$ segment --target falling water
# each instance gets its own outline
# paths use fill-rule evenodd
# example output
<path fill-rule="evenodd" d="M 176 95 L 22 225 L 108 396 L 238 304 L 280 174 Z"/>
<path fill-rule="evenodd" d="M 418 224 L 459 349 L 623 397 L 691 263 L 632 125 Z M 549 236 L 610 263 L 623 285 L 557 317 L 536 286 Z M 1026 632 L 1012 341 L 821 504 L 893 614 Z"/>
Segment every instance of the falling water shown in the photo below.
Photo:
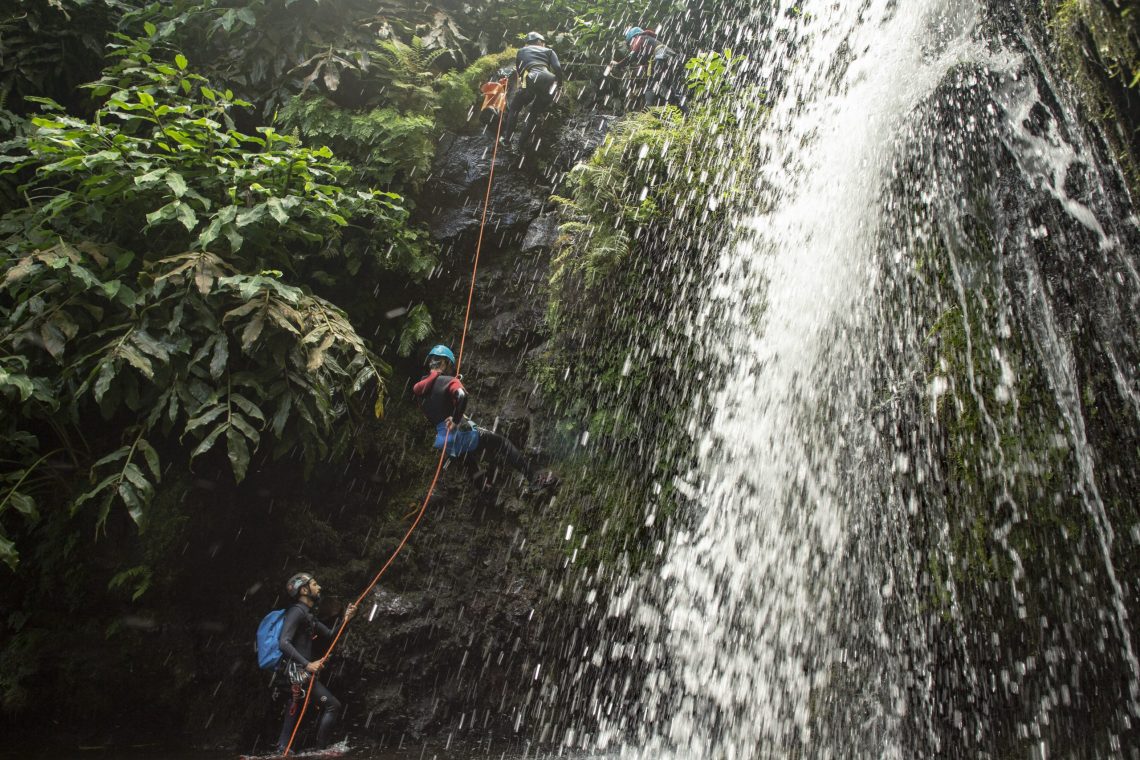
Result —
<path fill-rule="evenodd" d="M 1135 316 L 1140 285 L 1134 259 L 1140 238 L 1115 166 L 1100 157 L 1016 10 L 988 7 L 980 0 L 845 0 L 811 5 L 785 0 L 752 16 L 745 32 L 755 73 L 784 71 L 766 112 L 745 118 L 748 134 L 732 161 L 748 156 L 759 179 L 740 241 L 719 251 L 699 304 L 687 317 L 709 365 L 728 377 L 692 409 L 695 467 L 673 485 L 690 496 L 691 513 L 673 531 L 662 565 L 633 580 L 610 611 L 641 628 L 638 714 L 603 717 L 599 748 L 633 758 L 886 757 L 1076 754 L 1113 757 L 1134 742 L 1139 668 L 1131 639 L 1129 579 L 1116 565 L 1135 553 L 1132 463 L 1140 433 Z"/>

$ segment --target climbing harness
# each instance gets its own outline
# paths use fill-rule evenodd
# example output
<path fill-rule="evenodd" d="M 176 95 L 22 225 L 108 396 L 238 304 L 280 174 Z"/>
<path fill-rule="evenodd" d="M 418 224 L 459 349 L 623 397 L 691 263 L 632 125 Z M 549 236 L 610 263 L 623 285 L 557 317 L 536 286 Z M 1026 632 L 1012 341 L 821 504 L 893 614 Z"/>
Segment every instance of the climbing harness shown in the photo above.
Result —
<path fill-rule="evenodd" d="M 476 245 L 468 296 L 459 349 L 455 364 L 455 374 L 459 376 L 472 309 L 474 292 L 479 261 L 487 220 L 503 117 L 504 112 L 500 111 L 492 152 L 490 168 L 479 231 Z M 356 599 L 352 606 L 358 607 L 376 585 L 403 548 L 420 522 L 437 485 L 440 474 L 447 458 L 447 431 L 433 477 L 419 511 L 411 525 L 391 555 L 361 594 Z M 288 743 L 283 753 L 285 757 L 289 755 L 297 733 L 309 704 L 313 689 L 309 688 L 306 692 L 305 698 Z M 340 641 L 349 621 L 347 617 L 341 623 L 333 640 L 319 662 L 326 661 Z"/>
<path fill-rule="evenodd" d="M 296 662 L 289 662 L 284 669 L 284 675 L 289 683 L 293 699 L 291 710 L 296 710 L 296 705 L 301 702 L 301 698 L 305 696 L 307 691 L 306 686 L 312 676 Z"/>
<path fill-rule="evenodd" d="M 533 63 L 522 70 L 519 77 L 519 89 L 524 90 L 527 88 L 530 79 L 532 75 L 544 72 L 550 74 L 550 70 L 546 65 L 539 63 Z"/>

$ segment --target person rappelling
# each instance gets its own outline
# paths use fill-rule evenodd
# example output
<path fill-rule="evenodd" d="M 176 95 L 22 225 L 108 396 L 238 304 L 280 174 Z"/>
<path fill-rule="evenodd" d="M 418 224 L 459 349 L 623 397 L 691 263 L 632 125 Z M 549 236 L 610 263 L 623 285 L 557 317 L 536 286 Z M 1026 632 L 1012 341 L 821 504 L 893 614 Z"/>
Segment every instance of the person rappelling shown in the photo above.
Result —
<path fill-rule="evenodd" d="M 433 446 L 438 449 L 446 447 L 446 454 L 453 459 L 458 459 L 479 489 L 489 488 L 489 475 L 480 467 L 486 459 L 508 465 L 525 477 L 529 493 L 536 493 L 557 485 L 560 479 L 551 472 L 536 472 L 530 457 L 526 456 L 505 437 L 485 428 L 477 426 L 465 413 L 469 398 L 460 376 L 455 374 L 456 358 L 451 349 L 444 345 L 437 345 L 430 350 L 427 356 L 428 374 L 414 385 L 413 393 L 425 416 L 435 428 L 436 434 Z"/>
<path fill-rule="evenodd" d="M 530 105 L 527 121 L 521 144 L 528 145 L 538 119 L 547 111 L 556 98 L 557 91 L 563 80 L 563 71 L 557 55 L 554 50 L 548 47 L 542 34 L 532 31 L 526 36 L 526 44 L 516 53 L 515 68 L 518 86 L 508 105 L 506 124 L 499 141 L 507 147 L 517 125 L 521 108 Z"/>
<path fill-rule="evenodd" d="M 622 70 L 626 71 L 627 95 L 630 106 L 634 107 L 640 101 L 646 107 L 665 105 L 684 106 L 684 91 L 677 83 L 680 60 L 674 51 L 659 40 L 654 30 L 634 26 L 627 29 L 624 36 L 630 52 L 623 58 L 610 60 L 605 73 Z"/>
<path fill-rule="evenodd" d="M 312 689 L 310 701 L 321 710 L 316 737 L 317 746 L 323 748 L 331 745 L 331 734 L 337 723 L 342 707 L 341 703 L 317 678 L 325 663 L 324 659 L 313 660 L 312 648 L 314 639 L 319 636 L 332 639 L 333 631 L 316 618 L 315 612 L 321 597 L 321 586 L 311 573 L 297 573 L 286 582 L 286 594 L 294 602 L 284 611 L 278 641 L 281 657 L 277 670 L 286 676 L 290 685 L 291 695 L 285 711 L 284 723 L 277 743 L 277 752 L 285 752 L 289 746 L 306 697 L 305 690 Z M 345 623 L 352 619 L 357 607 L 353 603 L 345 609 Z"/>

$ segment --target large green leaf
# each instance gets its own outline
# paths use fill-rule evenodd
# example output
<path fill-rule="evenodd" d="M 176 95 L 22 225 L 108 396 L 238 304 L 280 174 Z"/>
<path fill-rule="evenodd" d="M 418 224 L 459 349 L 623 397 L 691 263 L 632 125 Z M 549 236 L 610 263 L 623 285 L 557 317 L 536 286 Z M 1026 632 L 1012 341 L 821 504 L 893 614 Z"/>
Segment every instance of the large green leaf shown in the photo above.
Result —
<path fill-rule="evenodd" d="M 247 440 L 236 427 L 231 427 L 227 432 L 227 444 L 228 454 L 236 481 L 240 482 L 244 479 L 250 462 L 250 455 Z"/>
<path fill-rule="evenodd" d="M 228 411 L 228 407 L 225 403 L 220 403 L 198 414 L 188 421 L 184 429 L 184 434 L 190 432 L 215 420 Z"/>
<path fill-rule="evenodd" d="M 144 499 L 142 495 L 134 484 L 125 480 L 121 480 L 118 485 L 117 494 L 125 505 L 130 516 L 135 523 L 141 525 L 145 506 Z"/>
<path fill-rule="evenodd" d="M 0 388 L 7 386 L 15 388 L 18 392 L 21 401 L 26 401 L 32 396 L 34 389 L 33 381 L 25 375 L 13 374 L 0 367 Z"/>
<path fill-rule="evenodd" d="M 0 561 L 3 561 L 8 566 L 11 571 L 15 572 L 19 562 L 19 555 L 15 548 L 15 544 L 6 536 L 0 531 Z"/>
<path fill-rule="evenodd" d="M 220 436 L 229 429 L 229 425 L 224 423 L 214 428 L 205 438 L 203 438 L 191 453 L 189 458 L 192 460 L 208 452 L 214 445 Z"/>
<path fill-rule="evenodd" d="M 29 495 L 14 491 L 8 493 L 7 504 L 25 517 L 33 521 L 38 519 L 39 515 L 36 506 L 35 500 Z"/>
<path fill-rule="evenodd" d="M 162 477 L 160 460 L 157 452 L 149 442 L 144 439 L 140 439 L 137 444 L 139 449 L 143 454 L 155 482 L 160 482 Z"/>

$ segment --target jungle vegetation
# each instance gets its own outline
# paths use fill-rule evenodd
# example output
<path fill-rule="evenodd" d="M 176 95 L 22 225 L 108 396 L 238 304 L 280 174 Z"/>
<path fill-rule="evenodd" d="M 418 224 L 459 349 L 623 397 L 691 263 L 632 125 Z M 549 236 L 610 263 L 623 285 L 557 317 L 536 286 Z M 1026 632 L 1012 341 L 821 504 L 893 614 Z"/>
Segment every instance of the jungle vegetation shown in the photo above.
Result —
<path fill-rule="evenodd" d="M 242 529 L 233 511 L 254 512 L 267 540 L 286 554 L 300 542 L 328 539 L 320 523 L 301 539 L 288 523 L 298 515 L 264 497 L 265 485 L 297 469 L 317 479 L 338 471 L 362 446 L 389 456 L 398 470 L 411 438 L 394 370 L 438 331 L 426 282 L 441 260 L 421 220 L 422 192 L 441 133 L 474 129 L 469 117 L 474 86 L 511 57 L 511 48 L 531 27 L 552 32 L 564 62 L 603 60 L 623 25 L 675 13 L 684 6 L 670 0 L 486 0 L 461 14 L 456 1 L 427 6 L 398 0 L 17 0 L 17 11 L 0 21 L 0 575 L 0 707 L 6 716 L 99 720 L 99 695 L 129 667 L 158 678 L 173 696 L 153 708 L 174 715 L 181 688 L 195 683 L 193 648 L 142 664 L 132 659 L 139 606 L 170 610 L 203 593 L 204 564 L 214 554 L 204 524 Z M 734 149 L 733 73 L 743 61 L 727 49 L 690 61 L 691 110 L 659 109 L 621 119 L 600 151 L 570 174 L 557 196 L 565 224 L 551 274 L 550 353 L 534 372 L 558 411 L 567 439 L 590 433 L 612 464 L 577 484 L 616 496 L 593 520 L 614 514 L 615 534 L 629 536 L 645 519 L 620 511 L 616 494 L 683 469 L 684 432 L 656 453 L 639 444 L 647 432 L 620 401 L 651 387 L 665 388 L 664 425 L 672 424 L 668 378 L 696 361 L 697 349 L 680 341 L 678 304 L 704 264 L 692 255 L 708 240 L 680 241 L 674 231 L 698 225 L 716 235 L 734 202 L 733 179 L 690 171 L 710 152 Z M 1128 108 L 1138 86 L 1134 26 L 1109 36 L 1103 24 L 1126 15 L 1117 2 L 1104 15 L 1067 1 L 1053 4 L 1052 28 L 1085 73 L 1109 67 L 1117 115 Z M 681 348 L 666 356 L 638 314 L 655 313 Z M 1081 59 L 1091 31 L 1106 63 Z M 630 469 L 650 474 L 632 485 L 621 478 Z M 227 498 L 186 499 L 195 488 Z M 675 495 L 659 498 L 667 514 Z"/>
<path fill-rule="evenodd" d="M 558 34 L 565 59 L 593 54 L 632 13 L 666 11 L 671 3 L 572 0 L 555 9 L 541 2 L 483 3 L 461 19 L 456 8 L 358 0 L 173 0 L 19 0 L 17 12 L 0 21 L 0 431 L 0 570 L 10 579 L 1 598 L 0 705 L 7 716 L 30 715 L 54 700 L 44 720 L 93 701 L 100 672 L 118 670 L 137 642 L 130 629 L 140 607 L 171 611 L 201 590 L 203 552 L 212 557 L 208 536 L 237 522 L 233 511 L 253 510 L 268 543 L 294 541 L 288 509 L 274 510 L 264 484 L 286 472 L 317 477 L 366 448 L 401 463 L 413 428 L 389 384 L 393 369 L 437 331 L 423 285 L 440 260 L 416 211 L 441 131 L 469 131 L 475 85 L 513 56 L 512 46 L 532 27 Z M 162 669 L 180 685 L 194 680 L 185 652 Z M 188 493 L 214 488 L 227 495 L 204 510 Z M 81 685 L 64 700 L 44 673 Z M 107 641 L 95 661 L 82 642 Z"/>

